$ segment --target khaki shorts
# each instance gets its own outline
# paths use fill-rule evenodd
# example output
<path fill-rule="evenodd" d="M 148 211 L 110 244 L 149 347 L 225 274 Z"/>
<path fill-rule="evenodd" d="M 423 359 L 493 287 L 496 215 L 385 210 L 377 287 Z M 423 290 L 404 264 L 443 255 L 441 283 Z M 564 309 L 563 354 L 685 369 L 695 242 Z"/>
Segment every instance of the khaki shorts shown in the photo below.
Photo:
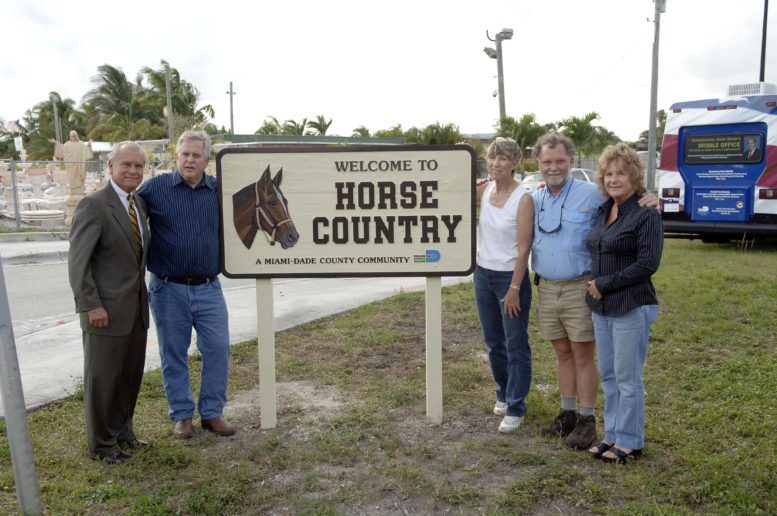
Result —
<path fill-rule="evenodd" d="M 551 341 L 566 338 L 575 342 L 593 342 L 595 338 L 591 313 L 585 301 L 587 282 L 591 279 L 589 275 L 565 281 L 556 281 L 541 279 L 538 288 L 537 318 L 539 327 L 544 339 Z"/>

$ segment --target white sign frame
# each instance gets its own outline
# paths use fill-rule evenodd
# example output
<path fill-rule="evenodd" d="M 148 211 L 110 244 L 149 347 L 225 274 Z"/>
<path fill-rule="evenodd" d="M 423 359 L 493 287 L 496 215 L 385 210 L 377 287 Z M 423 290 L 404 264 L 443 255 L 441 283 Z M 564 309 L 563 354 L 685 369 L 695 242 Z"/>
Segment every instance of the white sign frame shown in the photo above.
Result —
<path fill-rule="evenodd" d="M 454 276 L 471 274 L 475 266 L 475 193 L 476 161 L 474 151 L 467 145 L 420 146 L 414 144 L 314 148 L 225 148 L 216 157 L 221 215 L 221 268 L 224 275 L 233 278 L 396 276 Z M 274 217 L 269 211 L 270 198 L 262 200 L 261 191 L 268 187 L 275 190 L 276 196 L 287 209 L 288 217 Z M 296 235 L 285 242 L 280 237 L 291 229 Z"/>
<path fill-rule="evenodd" d="M 415 145 L 327 148 L 225 148 L 216 157 L 220 209 L 221 271 L 230 278 L 256 278 L 257 322 L 261 427 L 268 430 L 277 426 L 275 348 L 272 277 L 426 276 L 426 398 L 427 420 L 433 424 L 442 423 L 442 371 L 441 276 L 469 275 L 475 268 L 476 236 L 476 158 L 473 149 L 466 145 L 419 146 Z M 297 230 L 297 223 L 311 229 L 307 246 L 301 245 L 298 253 L 286 253 L 303 242 L 305 229 Z M 299 172 L 301 166 L 310 176 L 289 181 L 288 176 Z M 288 200 L 293 195 L 300 200 L 300 210 Z M 345 234 L 349 219 L 353 224 L 352 233 Z M 371 238 L 366 236 L 370 223 L 374 224 Z M 363 230 L 357 243 L 358 228 Z"/>

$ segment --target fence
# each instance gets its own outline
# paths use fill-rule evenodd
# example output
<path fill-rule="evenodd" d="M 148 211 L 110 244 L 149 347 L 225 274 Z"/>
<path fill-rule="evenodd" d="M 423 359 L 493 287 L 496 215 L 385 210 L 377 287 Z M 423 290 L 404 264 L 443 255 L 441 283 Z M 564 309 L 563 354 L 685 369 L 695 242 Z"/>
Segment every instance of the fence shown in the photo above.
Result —
<path fill-rule="evenodd" d="M 25 227 L 38 227 L 49 228 L 64 227 L 68 222 L 68 208 L 72 211 L 73 198 L 69 186 L 67 166 L 75 164 L 85 164 L 86 174 L 83 194 L 86 194 L 101 186 L 107 180 L 107 162 L 103 159 L 73 162 L 37 160 L 19 161 L 11 159 L 0 161 L 0 226 L 20 228 Z M 148 163 L 148 172 L 152 175 L 171 170 L 174 165 L 174 160 L 155 160 Z"/>

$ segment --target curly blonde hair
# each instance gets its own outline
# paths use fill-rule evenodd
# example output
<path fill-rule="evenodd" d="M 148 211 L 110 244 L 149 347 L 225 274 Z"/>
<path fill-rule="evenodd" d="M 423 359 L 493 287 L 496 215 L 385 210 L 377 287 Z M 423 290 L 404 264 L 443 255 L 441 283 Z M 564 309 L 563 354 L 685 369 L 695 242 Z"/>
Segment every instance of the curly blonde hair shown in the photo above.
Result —
<path fill-rule="evenodd" d="M 645 166 L 636 151 L 623 142 L 607 146 L 602 153 L 599 159 L 599 163 L 595 181 L 602 193 L 606 196 L 608 195 L 604 186 L 604 178 L 606 171 L 614 160 L 620 160 L 623 170 L 627 172 L 629 176 L 631 184 L 635 187 L 637 194 L 641 195 L 645 193 Z"/>

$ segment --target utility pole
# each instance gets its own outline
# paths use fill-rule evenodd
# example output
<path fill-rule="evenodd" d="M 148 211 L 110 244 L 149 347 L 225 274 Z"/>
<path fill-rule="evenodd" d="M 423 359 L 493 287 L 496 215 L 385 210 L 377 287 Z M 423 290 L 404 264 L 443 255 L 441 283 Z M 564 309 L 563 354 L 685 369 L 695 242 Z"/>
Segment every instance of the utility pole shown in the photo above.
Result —
<path fill-rule="evenodd" d="M 760 77 L 759 82 L 765 82 L 765 63 L 766 53 L 767 31 L 768 9 L 768 0 L 764 0 L 764 13 L 763 18 L 762 41 L 761 52 L 760 73 Z"/>
<path fill-rule="evenodd" d="M 166 99 L 167 115 L 168 135 L 169 143 L 174 143 L 173 124 L 173 120 L 172 97 L 171 90 L 170 71 L 169 64 L 165 63 L 165 77 Z"/>
<path fill-rule="evenodd" d="M 650 108 L 649 134 L 648 147 L 647 174 L 648 191 L 655 192 L 656 161 L 656 152 L 657 144 L 656 140 L 657 110 L 658 59 L 659 55 L 660 14 L 666 11 L 666 0 L 654 0 L 655 5 L 654 18 L 654 38 L 652 56 L 652 66 Z"/>
<path fill-rule="evenodd" d="M 54 121 L 55 137 L 58 143 L 62 143 L 62 134 L 60 121 L 58 112 L 57 101 L 57 97 L 54 95 L 50 95 L 49 99 L 51 102 L 53 111 Z"/>
<path fill-rule="evenodd" d="M 234 126 L 233 103 L 233 97 L 236 93 L 233 90 L 233 84 L 231 80 L 229 83 L 229 91 L 226 92 L 229 94 L 230 106 L 230 134 L 234 135 Z"/>

